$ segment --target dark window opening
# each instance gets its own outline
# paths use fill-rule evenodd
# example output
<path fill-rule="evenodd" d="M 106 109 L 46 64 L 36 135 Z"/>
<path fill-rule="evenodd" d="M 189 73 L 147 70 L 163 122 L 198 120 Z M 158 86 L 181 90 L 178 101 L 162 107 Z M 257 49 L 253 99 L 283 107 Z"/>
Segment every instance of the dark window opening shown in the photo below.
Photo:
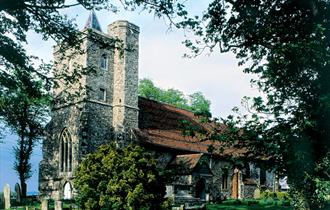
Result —
<path fill-rule="evenodd" d="M 107 70 L 108 62 L 108 60 L 106 54 L 103 54 L 100 59 L 100 68 L 104 70 Z"/>
<path fill-rule="evenodd" d="M 266 183 L 266 170 L 261 168 L 260 169 L 260 185 L 265 185 Z"/>
<path fill-rule="evenodd" d="M 222 176 L 222 184 L 221 188 L 224 190 L 227 190 L 228 188 L 228 171 L 226 170 L 224 170 Z"/>
<path fill-rule="evenodd" d="M 106 101 L 106 90 L 102 88 L 100 88 L 99 91 L 98 100 L 102 101 Z"/>
<path fill-rule="evenodd" d="M 200 200 L 205 200 L 206 198 L 206 183 L 204 179 L 200 179 L 196 184 L 195 190 L 196 188 L 196 193 L 195 197 L 198 198 L 202 199 Z"/>
<path fill-rule="evenodd" d="M 250 166 L 249 163 L 245 162 L 244 165 L 244 166 L 243 180 L 245 180 L 249 178 L 251 178 Z"/>

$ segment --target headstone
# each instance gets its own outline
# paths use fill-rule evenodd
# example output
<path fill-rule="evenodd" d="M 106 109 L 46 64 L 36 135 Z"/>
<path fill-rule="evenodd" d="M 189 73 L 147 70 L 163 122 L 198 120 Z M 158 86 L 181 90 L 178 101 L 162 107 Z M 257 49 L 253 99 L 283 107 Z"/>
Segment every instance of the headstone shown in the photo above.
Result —
<path fill-rule="evenodd" d="M 15 185 L 16 200 L 17 203 L 21 203 L 21 189 L 19 184 L 17 182 Z"/>
<path fill-rule="evenodd" d="M 48 210 L 48 200 L 47 199 L 43 199 L 41 205 L 41 210 Z"/>
<path fill-rule="evenodd" d="M 259 199 L 260 197 L 260 189 L 258 188 L 256 189 L 255 189 L 254 193 L 254 197 L 255 199 Z"/>
<path fill-rule="evenodd" d="M 55 210 L 62 210 L 63 209 L 62 206 L 62 201 L 57 200 L 56 202 L 55 200 Z"/>
<path fill-rule="evenodd" d="M 6 184 L 3 189 L 4 199 L 5 205 L 5 209 L 10 209 L 11 205 L 10 204 L 10 188 L 9 184 Z"/>
<path fill-rule="evenodd" d="M 207 202 L 210 201 L 210 195 L 211 194 L 207 193 L 205 199 Z"/>

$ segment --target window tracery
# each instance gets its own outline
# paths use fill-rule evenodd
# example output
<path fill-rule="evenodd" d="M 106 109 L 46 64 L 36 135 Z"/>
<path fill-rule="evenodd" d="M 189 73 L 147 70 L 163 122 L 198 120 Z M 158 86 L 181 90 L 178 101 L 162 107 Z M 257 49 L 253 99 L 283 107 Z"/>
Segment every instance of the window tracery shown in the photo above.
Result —
<path fill-rule="evenodd" d="M 71 172 L 72 170 L 72 150 L 73 152 L 72 143 L 72 139 L 70 134 L 68 130 L 65 128 L 62 132 L 60 138 L 60 172 Z"/>

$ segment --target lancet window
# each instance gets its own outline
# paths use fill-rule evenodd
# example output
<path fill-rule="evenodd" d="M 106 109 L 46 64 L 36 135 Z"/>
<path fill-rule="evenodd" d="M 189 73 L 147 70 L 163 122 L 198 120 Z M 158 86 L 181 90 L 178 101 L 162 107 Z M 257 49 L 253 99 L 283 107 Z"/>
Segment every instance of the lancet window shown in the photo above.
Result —
<path fill-rule="evenodd" d="M 68 130 L 65 128 L 62 132 L 60 138 L 60 171 L 63 172 L 71 172 L 72 170 L 72 139 L 70 134 Z"/>
<path fill-rule="evenodd" d="M 106 54 L 102 54 L 100 60 L 100 68 L 104 70 L 107 70 L 108 66 L 108 59 Z"/>

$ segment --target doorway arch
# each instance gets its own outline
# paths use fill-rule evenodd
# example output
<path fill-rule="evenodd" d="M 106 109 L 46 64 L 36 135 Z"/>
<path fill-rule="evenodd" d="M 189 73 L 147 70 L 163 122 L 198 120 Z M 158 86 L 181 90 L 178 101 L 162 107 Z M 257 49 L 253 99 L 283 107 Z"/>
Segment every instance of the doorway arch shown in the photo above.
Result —
<path fill-rule="evenodd" d="M 66 182 L 63 189 L 63 199 L 67 200 L 71 200 L 73 197 L 72 188 L 72 184 L 71 186 L 70 182 Z"/>

